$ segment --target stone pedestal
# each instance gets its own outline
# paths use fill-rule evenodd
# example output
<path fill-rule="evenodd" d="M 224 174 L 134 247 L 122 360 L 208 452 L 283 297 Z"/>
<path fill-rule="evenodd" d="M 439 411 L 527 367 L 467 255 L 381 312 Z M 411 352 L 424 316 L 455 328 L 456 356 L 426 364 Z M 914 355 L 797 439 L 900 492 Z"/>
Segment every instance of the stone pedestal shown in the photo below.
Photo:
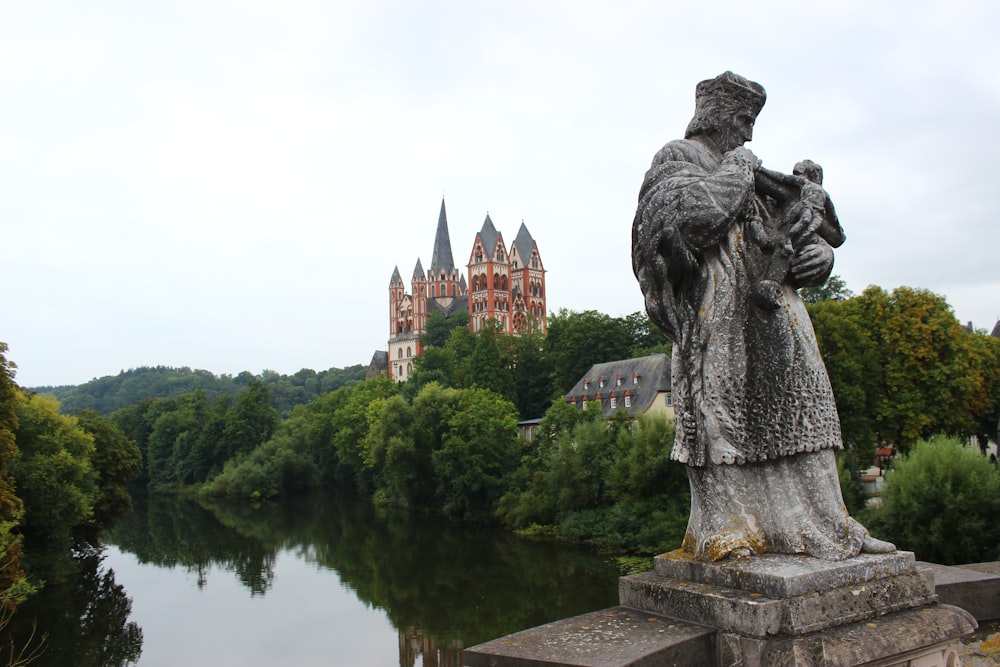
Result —
<path fill-rule="evenodd" d="M 776 554 L 718 563 L 698 562 L 679 550 L 655 558 L 653 571 L 620 579 L 620 601 L 623 605 L 718 629 L 718 656 L 720 665 L 894 665 L 946 666 L 954 651 L 951 644 L 977 627 L 975 619 L 963 609 L 937 603 L 933 579 L 916 568 L 913 554 L 908 551 L 882 555 L 863 555 L 843 561 L 828 561 L 807 557 Z"/>
<path fill-rule="evenodd" d="M 620 578 L 620 606 L 534 628 L 467 649 L 462 660 L 470 667 L 535 667 L 565 665 L 613 667 L 659 665 L 746 667 L 795 666 L 958 667 L 956 640 L 976 629 L 976 621 L 966 610 L 938 603 L 930 573 L 916 569 L 912 552 L 860 556 L 843 561 L 826 561 L 814 558 L 776 554 L 718 563 L 698 562 L 678 550 L 655 558 L 653 571 Z"/>

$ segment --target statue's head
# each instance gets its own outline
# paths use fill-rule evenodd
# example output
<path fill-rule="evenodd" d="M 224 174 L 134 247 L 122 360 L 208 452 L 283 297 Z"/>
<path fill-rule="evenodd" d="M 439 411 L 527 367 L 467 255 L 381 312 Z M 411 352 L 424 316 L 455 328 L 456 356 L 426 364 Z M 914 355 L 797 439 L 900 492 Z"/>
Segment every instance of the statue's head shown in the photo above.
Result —
<path fill-rule="evenodd" d="M 823 171 L 821 166 L 811 160 L 806 159 L 795 164 L 792 173 L 797 176 L 801 176 L 814 183 L 822 185 L 823 181 Z"/>
<path fill-rule="evenodd" d="M 712 79 L 701 81 L 696 88 L 696 107 L 694 116 L 688 126 L 684 138 L 691 138 L 701 135 L 708 135 L 725 150 L 729 150 L 751 139 L 753 123 L 765 103 L 766 95 L 764 88 L 760 84 L 728 71 Z"/>

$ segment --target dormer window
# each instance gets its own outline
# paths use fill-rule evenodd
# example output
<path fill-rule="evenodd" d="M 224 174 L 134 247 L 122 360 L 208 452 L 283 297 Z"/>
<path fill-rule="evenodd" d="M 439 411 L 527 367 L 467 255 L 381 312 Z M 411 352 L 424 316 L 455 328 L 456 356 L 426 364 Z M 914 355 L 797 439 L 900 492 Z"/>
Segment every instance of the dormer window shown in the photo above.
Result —
<path fill-rule="evenodd" d="M 621 386 L 622 384 L 623 378 L 621 375 L 617 375 L 619 376 L 616 376 L 616 386 Z"/>
<path fill-rule="evenodd" d="M 600 377 L 599 380 L 599 388 L 603 388 L 605 384 L 605 379 L 604 377 Z"/>
<path fill-rule="evenodd" d="M 583 390 L 586 391 L 589 389 L 589 380 L 585 379 L 584 378 L 583 385 Z"/>
<path fill-rule="evenodd" d="M 632 403 L 631 398 L 631 396 L 628 391 L 626 391 L 624 397 L 624 403 L 626 408 L 630 408 Z"/>
<path fill-rule="evenodd" d="M 639 376 L 637 373 L 633 373 L 632 378 L 632 383 L 633 385 L 637 385 L 639 380 Z"/>
<path fill-rule="evenodd" d="M 587 408 L 587 404 L 588 402 L 586 397 L 585 395 L 582 399 L 581 403 L 582 407 L 585 410 Z"/>
<path fill-rule="evenodd" d="M 617 408 L 617 399 L 613 391 L 610 395 L 610 407 L 613 409 Z"/>

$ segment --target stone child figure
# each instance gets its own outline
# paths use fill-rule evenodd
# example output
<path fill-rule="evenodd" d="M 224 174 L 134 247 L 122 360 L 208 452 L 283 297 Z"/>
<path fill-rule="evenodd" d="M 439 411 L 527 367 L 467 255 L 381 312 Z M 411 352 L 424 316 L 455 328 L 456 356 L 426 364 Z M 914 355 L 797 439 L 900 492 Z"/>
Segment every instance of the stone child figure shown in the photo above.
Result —
<path fill-rule="evenodd" d="M 791 177 L 760 167 L 755 178 L 758 194 L 764 194 L 770 202 L 783 201 L 791 202 L 777 226 L 777 238 L 764 236 L 762 244 L 771 255 L 764 277 L 757 285 L 755 294 L 758 304 L 767 309 L 777 309 L 781 304 L 781 285 L 788 275 L 790 261 L 797 250 L 815 241 L 816 234 L 833 248 L 840 247 L 846 238 L 830 198 L 822 187 L 823 175 L 822 167 L 811 160 L 805 160 L 795 163 Z"/>
<path fill-rule="evenodd" d="M 671 369 L 677 428 L 672 457 L 686 464 L 693 502 L 683 549 L 698 559 L 716 560 L 771 552 L 805 554 L 827 559 L 845 559 L 863 552 L 891 552 L 895 546 L 872 538 L 862 525 L 849 516 L 842 499 L 833 453 L 843 447 L 834 399 L 808 314 L 795 288 L 823 284 L 833 268 L 833 251 L 822 224 L 838 225 L 822 189 L 804 177 L 768 171 L 744 144 L 752 139 L 753 126 L 766 98 L 761 85 L 728 72 L 697 85 L 695 113 L 683 139 L 670 142 L 656 154 L 643 182 L 633 226 L 633 269 L 642 289 L 648 315 L 675 343 Z M 761 238 L 780 238 L 785 218 L 794 220 L 785 235 L 792 239 L 786 269 L 771 269 L 772 258 Z M 766 279 L 775 282 L 774 309 L 761 308 L 757 302 L 758 284 Z"/>

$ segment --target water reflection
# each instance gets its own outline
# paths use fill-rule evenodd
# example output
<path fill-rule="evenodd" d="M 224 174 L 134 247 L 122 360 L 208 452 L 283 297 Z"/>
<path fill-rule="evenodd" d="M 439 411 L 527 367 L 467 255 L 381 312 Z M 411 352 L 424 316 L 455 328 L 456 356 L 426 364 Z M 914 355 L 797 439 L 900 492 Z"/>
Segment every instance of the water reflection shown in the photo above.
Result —
<path fill-rule="evenodd" d="M 115 582 L 114 572 L 100 569 L 100 555 L 88 554 L 78 559 L 79 574 L 65 583 L 47 585 L 43 593 L 28 600 L 13 619 L 3 638 L 3 646 L 23 647 L 34 633 L 33 646 L 37 646 L 41 635 L 47 635 L 41 645 L 43 652 L 34 665 L 75 665 L 79 667 L 119 667 L 136 662 L 142 652 L 142 630 L 133 622 L 129 621 L 132 603 L 122 587 Z M 33 632 L 33 622 L 38 619 L 38 632 Z M 8 654 L 3 654 L 5 665 Z"/>
<path fill-rule="evenodd" d="M 500 531 L 456 525 L 441 519 L 392 510 L 376 510 L 368 503 L 320 495 L 256 507 L 219 504 L 205 505 L 167 495 L 136 496 L 135 509 L 106 539 L 120 551 L 134 554 L 144 569 L 184 568 L 198 589 L 205 589 L 221 570 L 233 574 L 247 593 L 242 605 L 282 590 L 281 569 L 276 563 L 292 557 L 315 566 L 316 588 L 333 574 L 366 606 L 382 610 L 398 633 L 399 665 L 449 666 L 460 664 L 461 648 L 527 627 L 617 603 L 617 567 L 590 551 L 568 545 L 527 541 Z M 131 604 L 124 591 L 114 583 L 114 573 L 99 571 L 96 562 L 76 586 L 80 600 L 54 598 L 45 604 L 62 615 L 62 624 L 74 626 L 75 647 L 87 646 L 86 636 L 117 636 L 117 647 L 96 662 L 50 661 L 47 654 L 38 664 L 123 665 L 138 658 L 143 634 L 127 617 Z M 93 627 L 98 615 L 107 626 L 104 635 Z M 325 613 L 302 607 L 296 614 Z M 86 600 L 91 612 L 83 614 L 79 605 Z"/>

